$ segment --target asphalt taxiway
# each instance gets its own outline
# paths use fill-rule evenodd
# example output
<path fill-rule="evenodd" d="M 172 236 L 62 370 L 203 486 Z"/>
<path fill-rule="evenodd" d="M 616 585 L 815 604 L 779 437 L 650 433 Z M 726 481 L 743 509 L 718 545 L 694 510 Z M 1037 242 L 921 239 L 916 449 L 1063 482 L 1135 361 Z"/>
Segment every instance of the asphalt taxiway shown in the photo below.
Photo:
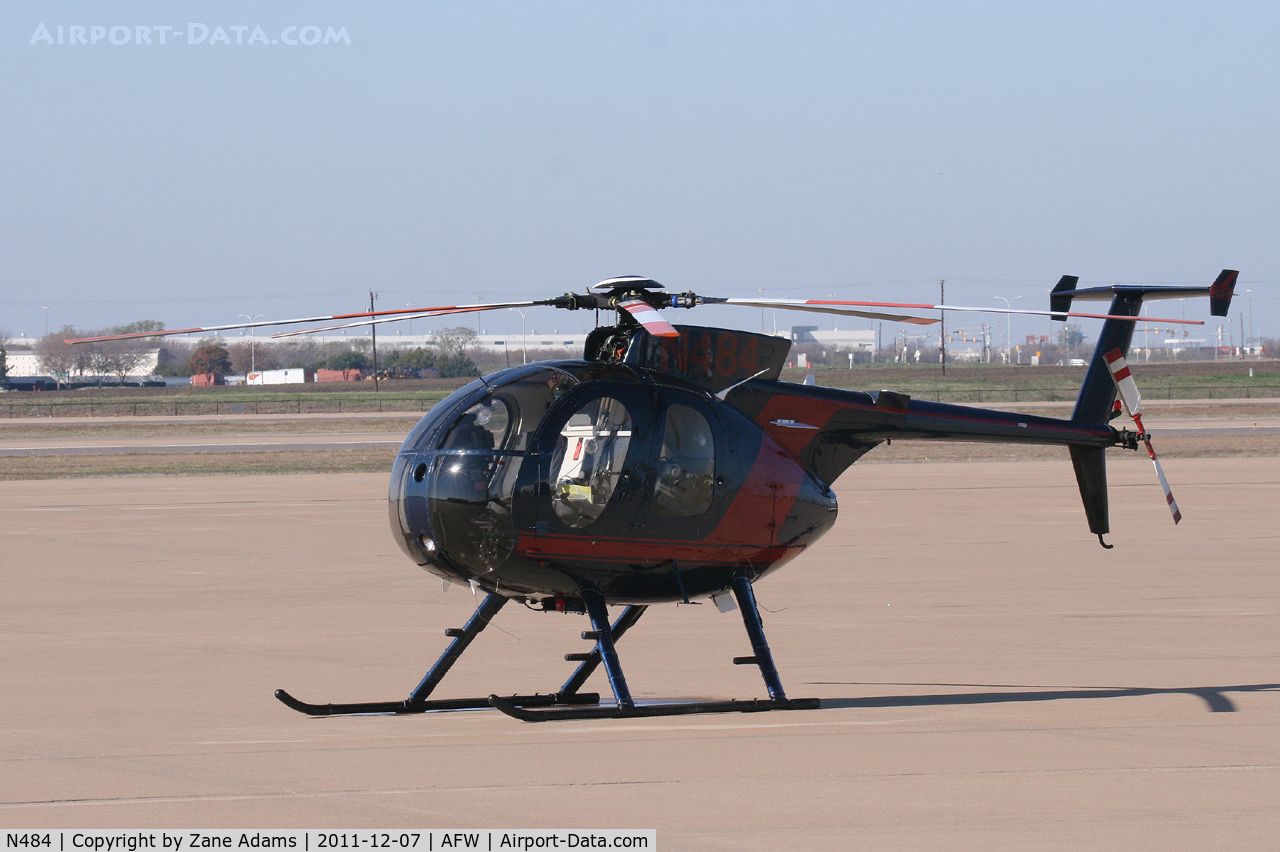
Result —
<path fill-rule="evenodd" d="M 1171 459 L 1165 465 L 1185 518 L 1174 528 L 1147 461 L 1120 455 L 1111 465 L 1112 551 L 1088 533 L 1068 461 L 856 465 L 840 481 L 841 519 L 824 541 L 757 587 L 766 629 L 790 696 L 822 698 L 819 711 L 525 725 L 492 711 L 312 719 L 292 712 L 271 697 L 278 686 L 307 701 L 391 700 L 405 697 L 475 605 L 466 589 L 441 587 L 402 556 L 388 535 L 383 474 L 6 481 L 0 492 L 1 632 L 0 825 L 21 827 L 474 827 L 656 827 L 659 849 L 1273 848 L 1280 829 L 1280 459 Z M 749 650 L 739 617 L 708 606 L 656 606 L 618 645 L 636 698 L 749 698 L 765 694 L 755 669 L 730 663 Z M 439 697 L 553 690 L 573 668 L 561 655 L 585 649 L 583 618 L 506 607 L 439 688 Z"/>

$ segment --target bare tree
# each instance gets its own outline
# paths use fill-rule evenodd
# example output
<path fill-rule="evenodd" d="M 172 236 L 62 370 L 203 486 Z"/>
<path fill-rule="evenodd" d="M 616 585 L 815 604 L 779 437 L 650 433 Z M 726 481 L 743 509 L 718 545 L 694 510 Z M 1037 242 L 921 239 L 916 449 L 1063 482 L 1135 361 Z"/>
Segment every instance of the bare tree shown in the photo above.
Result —
<path fill-rule="evenodd" d="M 476 343 L 477 337 L 476 330 L 463 326 L 442 329 L 433 335 L 433 342 L 443 356 L 467 356 Z"/>
<path fill-rule="evenodd" d="M 98 376 L 115 375 L 120 383 L 130 374 L 149 359 L 153 350 L 152 345 L 144 340 L 119 340 L 100 342 L 96 344 L 89 344 L 93 347 L 90 357 L 91 372 Z"/>
<path fill-rule="evenodd" d="M 89 369 L 92 358 L 92 344 L 72 345 L 65 340 L 84 336 L 69 324 L 58 331 L 40 338 L 34 348 L 40 368 L 54 376 L 57 380 L 59 385 L 73 374 L 82 375 Z"/>

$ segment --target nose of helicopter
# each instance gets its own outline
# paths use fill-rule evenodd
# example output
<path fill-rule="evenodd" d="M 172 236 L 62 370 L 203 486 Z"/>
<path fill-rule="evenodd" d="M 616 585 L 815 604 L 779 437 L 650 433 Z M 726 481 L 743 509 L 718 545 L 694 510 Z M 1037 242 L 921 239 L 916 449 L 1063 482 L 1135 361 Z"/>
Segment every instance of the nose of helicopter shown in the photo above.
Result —
<path fill-rule="evenodd" d="M 418 565 L 425 567 L 438 561 L 439 551 L 431 531 L 428 509 L 429 484 L 428 479 L 429 464 L 421 454 L 403 451 L 397 457 L 392 471 L 388 504 L 390 523 L 395 539 L 404 553 Z"/>
<path fill-rule="evenodd" d="M 577 384 L 577 380 L 566 371 L 530 365 L 499 373 L 460 389 L 429 411 L 407 437 L 397 457 L 389 484 L 389 520 L 397 543 L 413 562 L 445 578 L 464 582 L 500 568 L 515 547 L 516 537 L 512 514 L 515 486 L 529 454 L 529 439 L 557 398 Z"/>

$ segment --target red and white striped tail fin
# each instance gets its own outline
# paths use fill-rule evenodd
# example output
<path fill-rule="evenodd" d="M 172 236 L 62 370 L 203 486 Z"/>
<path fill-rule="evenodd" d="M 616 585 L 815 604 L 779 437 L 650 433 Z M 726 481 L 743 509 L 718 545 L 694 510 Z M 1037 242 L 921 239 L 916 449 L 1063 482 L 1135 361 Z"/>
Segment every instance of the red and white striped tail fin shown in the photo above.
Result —
<path fill-rule="evenodd" d="M 1133 419 L 1144 442 L 1172 515 L 1175 525 L 1181 521 L 1181 514 L 1162 467 L 1155 453 L 1148 435 L 1141 419 L 1141 397 L 1121 349 L 1115 349 L 1103 355 L 1119 392 L 1120 398 L 1128 415 Z"/>
<path fill-rule="evenodd" d="M 679 333 L 663 316 L 660 312 L 640 299 L 632 299 L 619 304 L 619 307 L 625 310 L 635 319 L 652 335 L 660 337 L 678 337 Z"/>

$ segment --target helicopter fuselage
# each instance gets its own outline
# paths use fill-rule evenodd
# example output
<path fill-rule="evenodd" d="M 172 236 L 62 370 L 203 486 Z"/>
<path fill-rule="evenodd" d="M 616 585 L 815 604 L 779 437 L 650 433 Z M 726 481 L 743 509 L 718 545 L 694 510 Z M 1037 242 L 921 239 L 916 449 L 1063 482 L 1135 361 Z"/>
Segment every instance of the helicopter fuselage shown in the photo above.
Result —
<path fill-rule="evenodd" d="M 751 420 L 710 393 L 667 373 L 621 364 L 550 362 L 506 370 L 464 387 L 430 411 L 404 442 L 391 477 L 390 514 L 397 541 L 414 562 L 452 582 L 468 583 L 545 608 L 576 608 L 582 589 L 595 588 L 612 603 L 648 603 L 689 600 L 725 591 L 738 575 L 756 579 L 786 563 L 828 530 L 836 518 L 834 493 Z"/>

